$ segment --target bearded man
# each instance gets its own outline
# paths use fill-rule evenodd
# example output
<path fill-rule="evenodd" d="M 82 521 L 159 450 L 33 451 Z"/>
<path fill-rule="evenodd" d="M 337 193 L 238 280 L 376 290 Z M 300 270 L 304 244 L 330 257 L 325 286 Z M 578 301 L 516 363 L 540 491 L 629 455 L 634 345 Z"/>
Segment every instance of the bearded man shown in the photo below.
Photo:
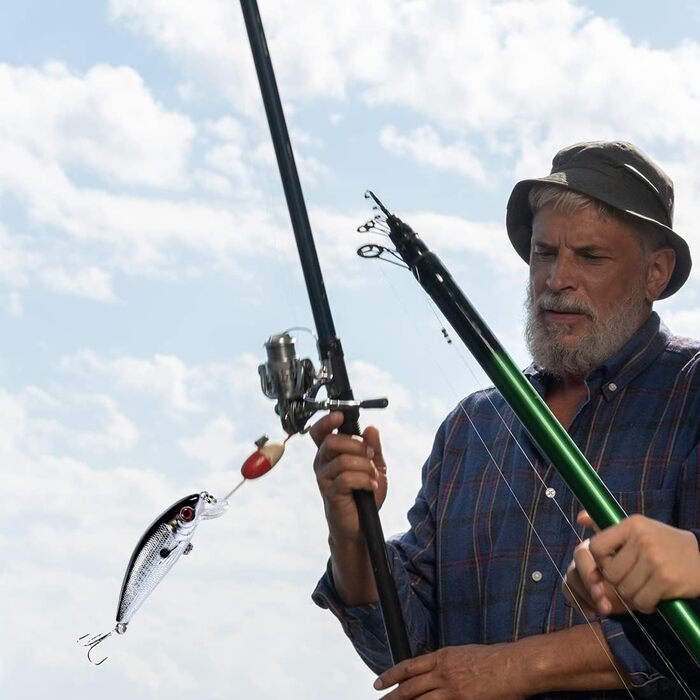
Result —
<path fill-rule="evenodd" d="M 393 667 L 352 494 L 353 488 L 373 491 L 379 507 L 387 494 L 386 470 L 378 430 L 367 427 L 361 439 L 335 434 L 343 416 L 333 412 L 311 428 L 319 449 L 314 466 L 325 507 L 331 553 L 329 565 L 313 596 L 316 603 L 333 611 L 364 661 L 380 675 L 374 687 L 380 691 L 399 684 L 386 699 L 427 699 L 558 697 L 673 697 L 677 686 L 629 641 L 620 622 L 603 616 L 590 623 L 563 597 L 560 582 L 583 532 L 570 526 L 579 508 L 553 466 L 539 454 L 495 388 L 468 396 L 443 422 L 422 472 L 422 487 L 408 515 L 410 530 L 387 545 L 414 657 Z M 622 142 L 589 142 L 565 148 L 556 155 L 550 175 L 517 183 L 508 203 L 507 230 L 515 249 L 529 264 L 526 335 L 533 362 L 525 374 L 628 513 L 635 513 L 688 530 L 700 530 L 698 467 L 700 452 L 700 344 L 672 336 L 652 309 L 653 302 L 677 292 L 690 274 L 691 260 L 687 244 L 672 230 L 673 186 L 666 174 L 634 145 Z"/>

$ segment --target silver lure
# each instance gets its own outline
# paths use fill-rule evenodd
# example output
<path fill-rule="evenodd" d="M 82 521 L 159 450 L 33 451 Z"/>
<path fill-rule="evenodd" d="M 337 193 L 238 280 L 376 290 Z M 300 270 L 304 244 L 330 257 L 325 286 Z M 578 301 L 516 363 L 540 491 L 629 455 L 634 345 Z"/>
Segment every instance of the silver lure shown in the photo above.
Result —
<path fill-rule="evenodd" d="M 191 540 L 201 520 L 214 518 L 224 514 L 228 502 L 219 502 L 205 491 L 199 494 L 193 494 L 179 500 L 162 513 L 145 531 L 133 551 L 125 573 L 119 597 L 115 628 L 109 632 L 94 636 L 84 635 L 78 641 L 89 648 L 88 659 L 97 666 L 103 663 L 107 657 L 97 662 L 89 656 L 96 646 L 114 633 L 124 634 L 131 618 L 182 555 L 188 555 L 192 548 Z"/>

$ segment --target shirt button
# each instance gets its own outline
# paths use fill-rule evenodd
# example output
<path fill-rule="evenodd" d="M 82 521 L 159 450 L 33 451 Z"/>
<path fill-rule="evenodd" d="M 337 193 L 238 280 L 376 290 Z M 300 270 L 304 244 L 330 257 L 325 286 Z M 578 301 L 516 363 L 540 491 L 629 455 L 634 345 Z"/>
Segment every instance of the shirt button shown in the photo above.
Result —
<path fill-rule="evenodd" d="M 543 575 L 540 571 L 536 570 L 532 572 L 531 577 L 534 582 L 539 582 L 543 579 Z"/>
<path fill-rule="evenodd" d="M 608 384 L 608 389 L 612 392 L 616 391 L 618 387 L 617 386 L 614 382 L 612 382 Z"/>
<path fill-rule="evenodd" d="M 545 494 L 550 499 L 555 497 L 556 495 L 556 491 L 554 488 L 550 487 L 546 489 Z"/>

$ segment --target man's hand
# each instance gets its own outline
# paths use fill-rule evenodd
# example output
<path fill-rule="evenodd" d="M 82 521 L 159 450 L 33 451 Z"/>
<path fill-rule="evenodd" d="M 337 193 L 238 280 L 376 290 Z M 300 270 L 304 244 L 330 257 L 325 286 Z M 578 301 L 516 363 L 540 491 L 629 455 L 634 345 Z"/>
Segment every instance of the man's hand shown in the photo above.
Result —
<path fill-rule="evenodd" d="M 357 540 L 360 536 L 359 521 L 355 504 L 352 494 L 354 490 L 374 491 L 377 508 L 381 507 L 385 499 L 387 490 L 386 465 L 382 456 L 379 432 L 375 427 L 367 427 L 361 437 L 332 433 L 343 424 L 344 417 L 341 412 L 332 412 L 312 426 L 309 434 L 319 448 L 314 463 L 317 482 L 324 501 L 325 510 L 331 536 L 340 540 Z"/>
<path fill-rule="evenodd" d="M 378 596 L 364 538 L 361 531 L 357 509 L 353 495 L 354 490 L 366 490 L 374 493 L 378 509 L 383 504 L 387 490 L 386 467 L 382 454 L 379 433 L 376 428 L 368 427 L 361 437 L 338 434 L 332 432 L 342 425 L 345 416 L 339 412 L 333 412 L 316 423 L 311 429 L 310 434 L 319 448 L 314 463 L 317 482 L 323 498 L 326 518 L 328 524 L 332 574 L 337 592 L 347 607 L 377 602 Z"/>
<path fill-rule="evenodd" d="M 471 645 L 446 647 L 432 653 L 404 661 L 380 675 L 374 685 L 375 689 L 382 690 L 398 684 L 395 689 L 383 696 L 381 700 L 407 700 L 418 698 L 426 700 L 520 700 L 527 695 L 519 690 L 523 681 L 522 670 L 510 653 L 515 644 L 495 644 L 491 645 Z"/>
<path fill-rule="evenodd" d="M 604 615 L 626 611 L 621 599 L 631 608 L 647 613 L 653 612 L 661 599 L 700 597 L 700 552 L 695 534 L 640 515 L 633 515 L 616 525 L 606 529 L 591 538 L 588 549 L 579 545 L 574 556 L 574 561 L 567 574 L 567 582 L 580 599 Z M 595 527 L 589 515 L 585 511 L 579 514 L 578 522 L 588 527 Z"/>
<path fill-rule="evenodd" d="M 380 675 L 375 683 L 375 690 L 385 690 L 396 684 L 399 685 L 381 698 L 385 700 L 518 700 L 535 695 L 557 691 L 584 691 L 625 688 L 624 669 L 617 668 L 599 624 L 579 625 L 564 630 L 522 638 L 514 642 L 486 645 L 472 645 L 445 647 L 435 652 L 401 662 Z"/>

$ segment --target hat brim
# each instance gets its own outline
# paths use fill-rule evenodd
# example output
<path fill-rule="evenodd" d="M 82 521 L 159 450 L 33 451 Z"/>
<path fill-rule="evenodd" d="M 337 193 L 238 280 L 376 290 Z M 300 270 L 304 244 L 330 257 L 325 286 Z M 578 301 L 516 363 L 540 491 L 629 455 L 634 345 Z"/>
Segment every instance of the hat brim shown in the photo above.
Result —
<path fill-rule="evenodd" d="M 606 193 L 600 189 L 600 173 L 593 174 L 581 168 L 577 173 L 574 169 L 549 175 L 541 178 L 529 179 L 518 182 L 513 189 L 507 205 L 506 227 L 511 243 L 522 259 L 529 263 L 533 216 L 529 202 L 529 192 L 535 184 L 551 184 L 558 185 L 602 201 L 610 206 L 635 218 L 649 223 L 664 233 L 669 245 L 676 253 L 675 266 L 669 282 L 663 292 L 659 295 L 659 299 L 667 298 L 680 289 L 688 278 L 692 265 L 692 260 L 689 248 L 685 240 L 669 227 L 653 219 L 628 209 L 622 209 L 609 199 L 614 199 L 613 193 L 606 199 Z M 596 194 L 591 193 L 592 189 Z"/>

